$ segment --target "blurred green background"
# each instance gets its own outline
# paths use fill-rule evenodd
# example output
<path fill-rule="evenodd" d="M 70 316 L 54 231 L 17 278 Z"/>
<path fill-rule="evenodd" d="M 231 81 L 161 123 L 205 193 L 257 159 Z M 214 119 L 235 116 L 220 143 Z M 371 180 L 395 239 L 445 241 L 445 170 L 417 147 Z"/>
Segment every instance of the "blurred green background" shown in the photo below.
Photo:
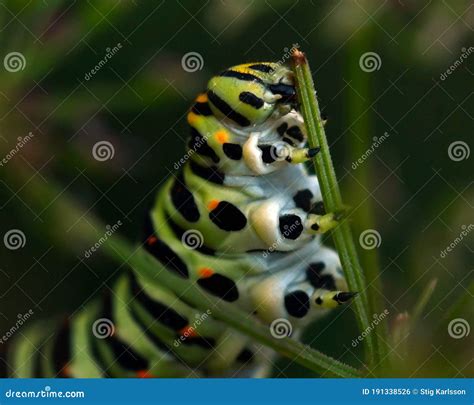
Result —
<path fill-rule="evenodd" d="M 138 240 L 145 215 L 159 187 L 182 156 L 188 131 L 184 117 L 196 93 L 204 88 L 211 75 L 231 65 L 249 61 L 281 60 L 296 43 L 306 52 L 312 68 L 321 108 L 328 118 L 327 134 L 345 202 L 354 208 L 351 221 L 357 242 L 361 233 L 370 229 L 378 247 L 359 250 L 369 278 L 376 278 L 369 288 L 388 314 L 391 375 L 462 377 L 474 375 L 473 350 L 474 303 L 473 268 L 473 158 L 470 154 L 474 127 L 474 51 L 473 44 L 474 8 L 471 1 L 205 1 L 46 1 L 0 1 L 0 136 L 0 192 L 0 237 L 15 228 L 26 236 L 23 248 L 12 250 L 0 242 L 0 332 L 9 330 L 19 315 L 33 310 L 35 319 L 77 310 L 96 292 L 107 288 L 120 266 L 98 253 L 85 260 L 83 251 L 91 246 L 81 235 L 86 232 L 88 215 L 96 216 L 106 224 L 124 223 L 118 231 L 132 241 Z M 337 311 L 308 329 L 304 340 L 323 352 L 362 368 L 362 345 L 352 345 L 359 333 L 351 310 Z M 311 376 L 305 369 L 282 359 L 275 368 L 274 376 Z M 113 158 L 103 161 L 95 160 L 92 151 L 96 142 L 109 141 L 114 151 Z M 190 52 L 197 53 L 197 66 L 190 69 L 183 62 Z M 424 309 L 420 299 L 436 281 L 436 286 Z M 452 331 L 454 319 L 462 326 L 461 337 Z M 78 219 L 70 213 L 71 203 L 84 215 Z M 451 252 L 442 253 L 453 242 Z"/>

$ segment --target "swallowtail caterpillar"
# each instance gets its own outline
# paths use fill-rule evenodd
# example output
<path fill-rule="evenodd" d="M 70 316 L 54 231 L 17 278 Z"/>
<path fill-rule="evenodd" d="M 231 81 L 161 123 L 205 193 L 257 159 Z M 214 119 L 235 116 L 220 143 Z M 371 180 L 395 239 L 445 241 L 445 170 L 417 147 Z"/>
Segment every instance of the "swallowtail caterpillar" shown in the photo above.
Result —
<path fill-rule="evenodd" d="M 188 159 L 176 176 L 172 176 L 160 191 L 148 218 L 144 246 L 157 260 L 157 272 L 165 271 L 196 285 L 207 293 L 231 303 L 270 327 L 282 321 L 292 330 L 292 337 L 297 338 L 305 326 L 332 308 L 348 303 L 355 294 L 348 292 L 337 253 L 321 245 L 320 235 L 338 223 L 334 213 L 325 213 L 317 177 L 308 174 L 303 164 L 319 151 L 305 147 L 306 137 L 303 119 L 298 111 L 293 74 L 287 67 L 275 63 L 261 62 L 235 66 L 211 78 L 206 91 L 198 95 L 187 117 L 191 132 L 187 153 Z M 89 303 L 77 314 L 61 325 L 42 323 L 33 326 L 16 341 L 9 354 L 10 375 L 18 377 L 207 377 L 266 377 L 271 369 L 272 352 L 213 318 L 211 308 L 204 314 L 158 284 L 146 281 L 137 273 L 130 270 L 117 279 L 112 293 Z"/>

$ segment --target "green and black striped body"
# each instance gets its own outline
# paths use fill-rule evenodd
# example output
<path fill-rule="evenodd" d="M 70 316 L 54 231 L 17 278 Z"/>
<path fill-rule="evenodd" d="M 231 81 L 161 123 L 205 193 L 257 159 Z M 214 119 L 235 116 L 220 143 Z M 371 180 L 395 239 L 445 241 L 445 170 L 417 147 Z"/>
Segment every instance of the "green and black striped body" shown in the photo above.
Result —
<path fill-rule="evenodd" d="M 319 151 L 305 148 L 306 137 L 302 117 L 298 112 L 292 73 L 284 66 L 265 62 L 235 66 L 212 78 L 205 92 L 199 95 L 188 115 L 191 135 L 182 167 L 167 182 L 158 194 L 147 223 L 144 247 L 157 259 L 155 272 L 170 272 L 177 278 L 197 286 L 208 294 L 235 305 L 270 328 L 281 320 L 291 327 L 293 337 L 298 338 L 302 328 L 331 309 L 349 301 L 353 294 L 348 292 L 336 252 L 320 245 L 320 235 L 336 223 L 334 215 L 325 213 L 316 176 L 308 175 L 303 163 Z M 156 282 L 145 281 L 143 276 L 130 270 L 117 279 L 111 293 L 90 303 L 60 326 L 40 324 L 34 326 L 15 342 L 9 358 L 12 376 L 115 377 L 142 377 L 265 376 L 271 366 L 272 354 L 259 344 L 229 328 L 212 317 L 212 306 L 204 313 L 192 307 Z"/>

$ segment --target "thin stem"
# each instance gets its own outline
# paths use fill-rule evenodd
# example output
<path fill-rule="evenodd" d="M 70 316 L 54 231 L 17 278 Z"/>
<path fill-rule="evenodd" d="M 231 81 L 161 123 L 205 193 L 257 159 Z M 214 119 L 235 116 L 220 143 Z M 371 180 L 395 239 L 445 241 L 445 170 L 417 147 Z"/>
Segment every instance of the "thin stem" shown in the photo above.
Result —
<path fill-rule="evenodd" d="M 309 147 L 319 147 L 321 151 L 313 160 L 320 184 L 324 202 L 327 212 L 339 212 L 344 211 L 341 194 L 332 161 L 320 111 L 314 88 L 314 84 L 308 62 L 305 55 L 297 49 L 293 54 L 293 67 L 296 78 L 297 91 L 308 134 Z M 370 326 L 369 315 L 371 306 L 369 300 L 364 276 L 358 260 L 357 252 L 347 220 L 342 220 L 332 233 L 334 240 L 350 290 L 360 292 L 354 301 L 354 308 L 360 330 L 364 330 Z M 365 339 L 367 360 L 369 364 L 379 364 L 380 360 L 377 355 L 375 334 L 369 332 Z"/>

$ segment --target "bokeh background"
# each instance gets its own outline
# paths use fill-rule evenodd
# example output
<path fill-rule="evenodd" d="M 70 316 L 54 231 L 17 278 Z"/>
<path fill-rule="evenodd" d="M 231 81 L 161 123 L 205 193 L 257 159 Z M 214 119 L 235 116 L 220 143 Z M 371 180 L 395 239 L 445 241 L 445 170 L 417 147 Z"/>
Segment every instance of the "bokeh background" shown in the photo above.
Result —
<path fill-rule="evenodd" d="M 295 43 L 305 51 L 311 64 L 320 104 L 328 119 L 326 130 L 345 202 L 353 208 L 351 219 L 363 266 L 373 280 L 369 288 L 385 311 L 392 365 L 389 375 L 462 377 L 473 376 L 474 295 L 473 272 L 473 171 L 474 97 L 474 4 L 470 1 L 394 1 L 155 1 L 0 1 L 0 171 L 0 335 L 9 330 L 20 315 L 32 310 L 34 320 L 76 310 L 111 283 L 120 266 L 99 252 L 86 259 L 88 220 L 92 215 L 108 225 L 123 223 L 118 232 L 133 242 L 139 239 L 144 218 L 157 190 L 182 156 L 188 131 L 184 117 L 196 93 L 203 89 L 210 76 L 226 67 L 248 61 L 284 60 Z M 351 309 L 336 311 L 307 330 L 304 338 L 311 346 L 358 367 L 362 367 L 362 346 L 351 343 L 359 334 Z M 274 376 L 313 376 L 290 361 L 282 360 L 275 365 Z M 20 246 L 9 246 L 4 237 L 12 230 L 20 231 Z M 98 142 L 108 142 L 104 160 L 93 154 Z"/>

